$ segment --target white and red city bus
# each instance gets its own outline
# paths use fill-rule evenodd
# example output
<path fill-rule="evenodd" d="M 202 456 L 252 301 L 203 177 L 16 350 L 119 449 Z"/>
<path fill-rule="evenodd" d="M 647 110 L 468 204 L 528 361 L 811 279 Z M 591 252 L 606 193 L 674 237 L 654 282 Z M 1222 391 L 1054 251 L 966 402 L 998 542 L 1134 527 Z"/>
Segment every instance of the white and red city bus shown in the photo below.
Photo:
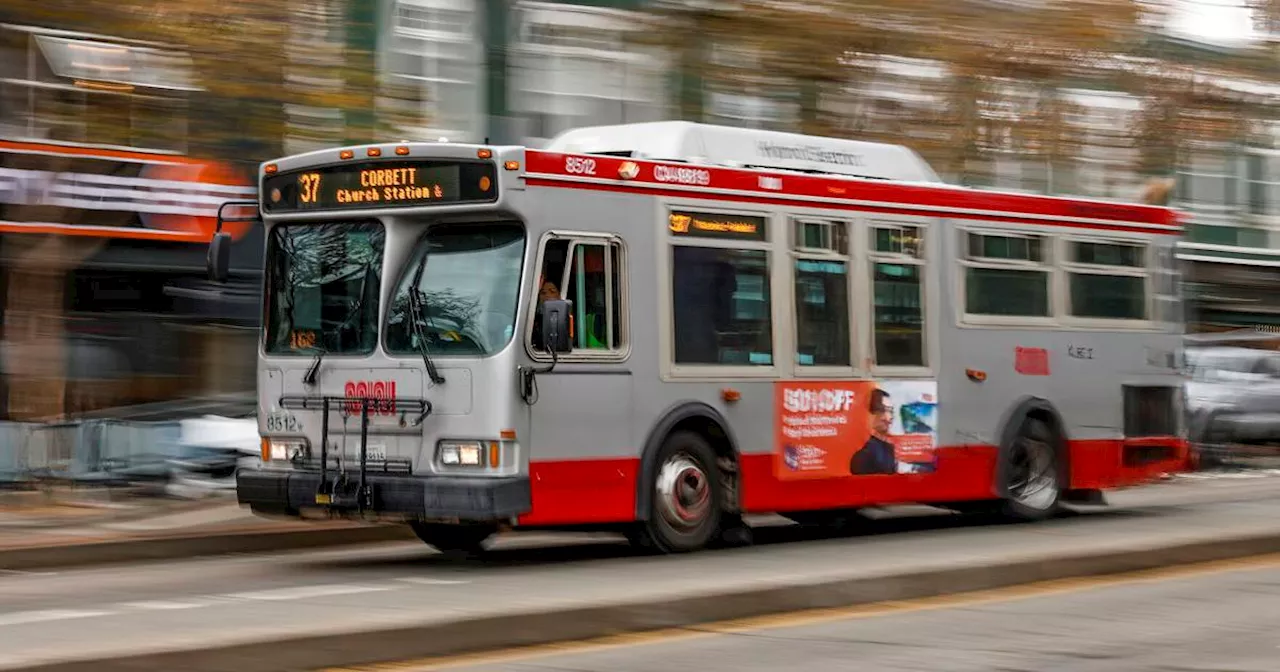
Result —
<path fill-rule="evenodd" d="M 1051 516 L 1061 504 L 1184 469 L 1190 460 L 1182 424 L 1181 317 L 1173 249 L 1181 231 L 1175 212 L 1161 207 L 973 190 L 943 184 L 919 156 L 903 147 L 675 122 L 571 130 L 543 150 L 444 143 L 389 143 L 319 151 L 264 163 L 260 175 L 260 215 L 268 227 L 258 392 L 264 466 L 238 474 L 239 500 L 263 515 L 327 515 L 409 522 L 424 541 L 443 550 L 474 550 L 500 528 L 616 528 L 637 543 L 669 552 L 698 549 L 728 530 L 743 530 L 743 515 L 772 512 L 819 525 L 868 506 L 917 502 L 960 510 L 991 507 L 1023 520 Z M 221 235 L 210 249 L 211 275 L 220 277 Z"/>

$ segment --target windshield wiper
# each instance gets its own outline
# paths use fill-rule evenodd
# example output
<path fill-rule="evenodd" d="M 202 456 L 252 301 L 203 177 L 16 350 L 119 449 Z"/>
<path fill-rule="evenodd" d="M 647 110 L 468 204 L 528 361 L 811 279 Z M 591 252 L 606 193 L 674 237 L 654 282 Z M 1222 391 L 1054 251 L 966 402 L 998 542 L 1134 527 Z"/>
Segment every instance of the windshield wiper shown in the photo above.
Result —
<path fill-rule="evenodd" d="M 302 381 L 306 385 L 310 386 L 316 384 L 316 380 L 324 358 L 328 351 L 316 348 L 315 356 L 311 365 L 304 375 Z"/>
<path fill-rule="evenodd" d="M 418 349 L 430 379 L 435 384 L 441 384 L 445 382 L 445 378 L 439 374 L 429 354 L 425 333 L 420 322 L 426 319 L 427 308 L 423 293 L 419 290 L 419 285 L 427 260 L 427 253 L 424 249 L 423 258 L 416 269 L 409 288 L 409 300 L 410 320 L 418 345 Z"/>

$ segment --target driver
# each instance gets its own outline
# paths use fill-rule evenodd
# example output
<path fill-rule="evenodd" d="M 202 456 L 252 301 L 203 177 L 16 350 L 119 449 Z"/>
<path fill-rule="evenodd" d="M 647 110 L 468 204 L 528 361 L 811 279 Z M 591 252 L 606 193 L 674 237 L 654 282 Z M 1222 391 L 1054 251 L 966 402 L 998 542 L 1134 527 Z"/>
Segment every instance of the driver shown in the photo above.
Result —
<path fill-rule="evenodd" d="M 538 296 L 538 307 L 535 311 L 535 320 L 533 328 L 533 343 L 537 348 L 541 348 L 542 339 L 541 306 L 545 301 L 560 299 L 561 295 L 560 291 L 556 284 L 552 281 L 543 279 L 541 283 Z"/>

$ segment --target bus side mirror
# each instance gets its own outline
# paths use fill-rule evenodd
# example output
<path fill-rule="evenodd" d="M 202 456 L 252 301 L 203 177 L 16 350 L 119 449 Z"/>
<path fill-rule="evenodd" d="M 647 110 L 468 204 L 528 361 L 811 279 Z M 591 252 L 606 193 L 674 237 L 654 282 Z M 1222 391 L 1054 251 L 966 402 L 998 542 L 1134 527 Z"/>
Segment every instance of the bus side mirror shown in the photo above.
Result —
<path fill-rule="evenodd" d="M 547 352 L 562 353 L 572 352 L 572 302 L 560 299 L 546 299 L 539 308 L 539 316 L 542 327 L 542 349 Z"/>
<path fill-rule="evenodd" d="M 258 208 L 258 202 L 253 200 L 240 200 L 221 203 L 217 211 L 215 234 L 210 242 L 207 258 L 207 270 L 210 280 L 220 283 L 225 282 L 229 276 L 230 254 L 232 242 L 232 236 L 224 230 L 224 224 L 231 222 L 247 222 L 260 223 Z M 225 213 L 228 208 L 252 208 L 252 215 L 228 216 Z"/>
<path fill-rule="evenodd" d="M 209 246 L 207 260 L 207 269 L 210 280 L 220 283 L 225 282 L 229 275 L 230 254 L 232 241 L 230 234 L 224 231 L 220 231 L 214 234 Z"/>

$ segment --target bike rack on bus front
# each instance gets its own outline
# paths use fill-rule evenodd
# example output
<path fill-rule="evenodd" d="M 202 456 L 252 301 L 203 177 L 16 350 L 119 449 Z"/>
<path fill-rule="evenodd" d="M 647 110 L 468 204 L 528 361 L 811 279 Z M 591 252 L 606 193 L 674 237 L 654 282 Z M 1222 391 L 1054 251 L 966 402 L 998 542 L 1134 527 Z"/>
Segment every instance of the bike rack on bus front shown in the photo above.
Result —
<path fill-rule="evenodd" d="M 290 410 L 322 410 L 322 417 L 320 462 L 321 480 L 316 496 L 316 504 L 341 505 L 339 487 L 346 479 L 346 470 L 340 467 L 335 470 L 339 473 L 332 483 L 328 480 L 328 447 L 330 410 L 336 405 L 346 416 L 353 407 L 360 410 L 360 470 L 355 505 L 359 512 L 373 508 L 372 488 L 367 484 L 369 411 L 373 409 L 381 411 L 392 408 L 401 413 L 404 426 L 404 415 L 411 413 L 418 414 L 413 425 L 418 426 L 432 412 L 433 404 L 426 399 L 287 395 L 279 399 L 279 407 Z M 383 459 L 382 471 L 411 472 L 412 465 L 410 460 L 397 460 Z M 346 464 L 340 459 L 339 464 Z M 393 465 L 400 468 L 392 469 Z"/>

